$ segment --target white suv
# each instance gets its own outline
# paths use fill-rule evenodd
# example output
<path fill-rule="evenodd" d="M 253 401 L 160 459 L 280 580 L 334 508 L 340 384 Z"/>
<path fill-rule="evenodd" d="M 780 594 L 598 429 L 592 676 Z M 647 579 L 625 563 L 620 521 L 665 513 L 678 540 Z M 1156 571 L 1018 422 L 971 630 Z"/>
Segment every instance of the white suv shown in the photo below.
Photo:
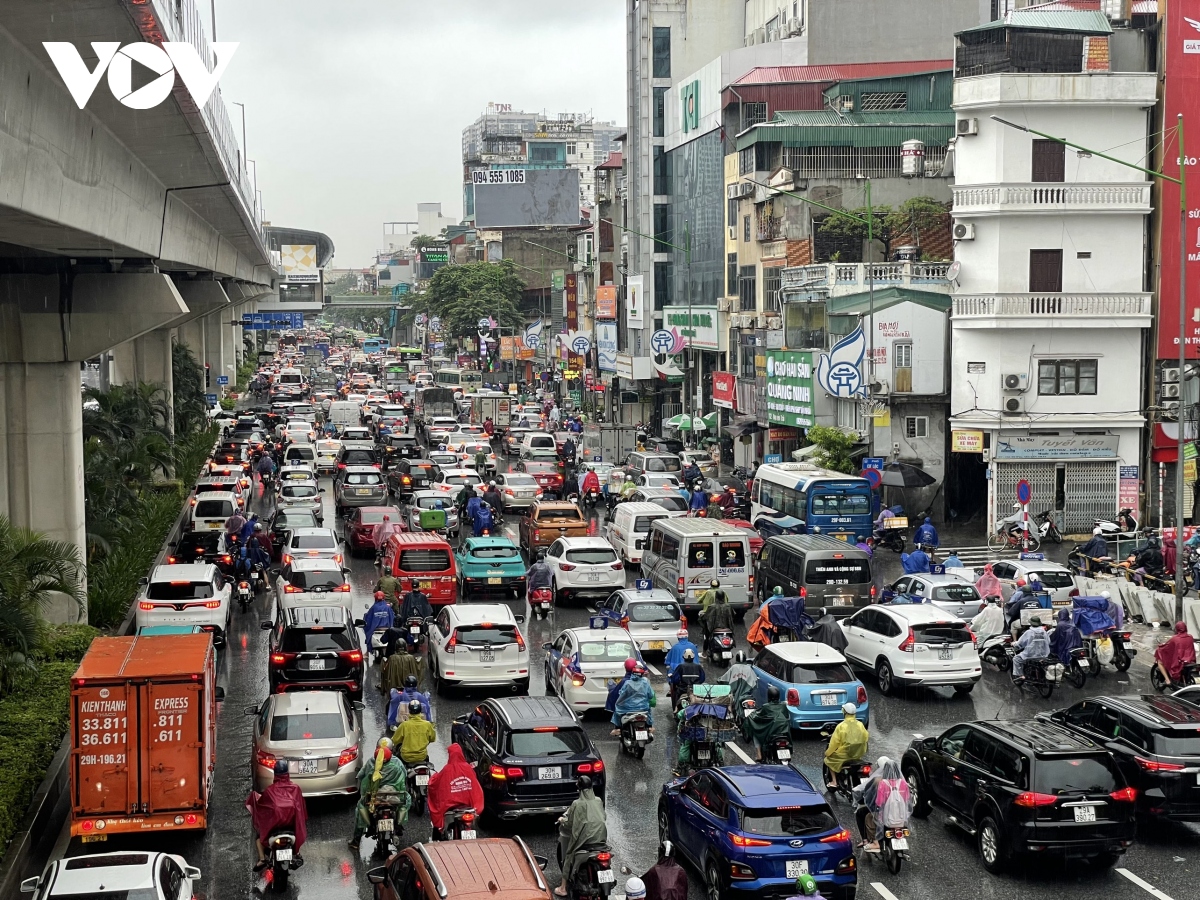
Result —
<path fill-rule="evenodd" d="M 303 606 L 329 606 L 342 605 L 353 618 L 351 586 L 341 565 L 331 559 L 313 558 L 298 558 L 282 567 L 275 588 L 277 604 L 280 610 Z"/>
<path fill-rule="evenodd" d="M 545 562 L 551 568 L 555 603 L 559 604 L 571 597 L 586 595 L 606 596 L 625 586 L 625 574 L 624 566 L 611 545 L 602 537 L 564 537 L 556 540 L 547 551 Z"/>
<path fill-rule="evenodd" d="M 182 856 L 148 851 L 135 852 L 124 851 L 111 853 L 69 857 L 49 863 L 42 875 L 29 878 L 21 882 L 21 892 L 35 893 L 38 899 L 93 897 L 99 898 L 122 897 L 136 897 L 145 900 L 174 900 L 191 897 L 201 878 L 201 870 L 189 865 Z"/>
<path fill-rule="evenodd" d="M 149 577 L 141 580 L 142 589 L 135 614 L 135 624 L 137 628 L 156 625 L 199 625 L 203 630 L 213 632 L 215 643 L 223 643 L 228 629 L 231 606 L 231 582 L 211 563 L 158 565 Z"/>
<path fill-rule="evenodd" d="M 852 665 L 875 672 L 880 690 L 886 695 L 906 685 L 951 686 L 960 694 L 969 693 L 981 676 L 981 665 L 972 634 L 966 622 L 930 604 L 893 606 L 880 604 L 862 608 L 839 623 L 848 641 L 843 654 Z"/>
<path fill-rule="evenodd" d="M 513 686 L 518 694 L 528 694 L 530 676 L 528 647 L 518 627 L 524 616 L 515 616 L 506 604 L 471 603 L 444 606 L 428 628 L 429 651 L 428 658 L 432 679 L 439 691 L 455 686 Z"/>

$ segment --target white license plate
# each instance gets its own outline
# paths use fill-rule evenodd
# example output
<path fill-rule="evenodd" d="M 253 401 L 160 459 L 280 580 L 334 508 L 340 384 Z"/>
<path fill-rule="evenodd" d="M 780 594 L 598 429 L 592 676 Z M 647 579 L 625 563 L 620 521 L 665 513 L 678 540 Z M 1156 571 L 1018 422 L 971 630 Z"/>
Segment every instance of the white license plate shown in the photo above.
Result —
<path fill-rule="evenodd" d="M 562 776 L 562 771 L 561 767 L 543 767 L 538 770 L 539 780 L 561 780 Z"/>
<path fill-rule="evenodd" d="M 698 759 L 703 760 L 707 760 L 711 758 L 711 751 L 708 749 L 698 749 Z"/>
<path fill-rule="evenodd" d="M 328 661 L 324 659 L 313 659 L 308 661 L 308 670 L 322 670 L 327 669 Z"/>
<path fill-rule="evenodd" d="M 781 748 L 777 750 L 777 757 L 782 761 L 786 761 L 790 759 L 791 755 L 791 750 L 785 748 Z"/>
<path fill-rule="evenodd" d="M 789 860 L 785 862 L 785 874 L 787 878 L 792 879 L 798 878 L 799 876 L 808 874 L 809 870 L 807 860 Z"/>
<path fill-rule="evenodd" d="M 298 774 L 316 774 L 318 771 L 318 760 L 312 759 L 302 759 L 298 761 Z"/>
<path fill-rule="evenodd" d="M 495 658 L 495 651 L 490 649 L 485 649 L 480 651 L 480 662 L 494 662 Z"/>
<path fill-rule="evenodd" d="M 420 635 L 420 626 L 413 625 L 415 626 L 410 626 L 410 633 L 414 635 Z"/>
<path fill-rule="evenodd" d="M 391 819 L 380 819 L 376 824 L 376 831 L 379 833 L 390 833 L 394 831 L 394 821 Z"/>
<path fill-rule="evenodd" d="M 498 577 L 488 577 L 488 585 L 498 585 L 502 583 L 502 578 Z"/>
<path fill-rule="evenodd" d="M 820 706 L 834 706 L 838 705 L 838 695 L 832 694 L 822 694 L 818 696 Z"/>
<path fill-rule="evenodd" d="M 476 839 L 477 833 L 475 830 L 468 830 L 461 832 L 461 837 L 465 840 L 472 840 Z"/>
<path fill-rule="evenodd" d="M 939 649 L 938 654 L 939 660 L 953 660 L 953 651 L 950 649 Z"/>
<path fill-rule="evenodd" d="M 642 741 L 648 740 L 648 731 L 635 731 L 635 740 Z"/>
<path fill-rule="evenodd" d="M 1076 807 L 1073 809 L 1074 815 L 1074 821 L 1078 823 L 1088 823 L 1096 821 L 1096 811 L 1095 807 L 1088 806 L 1084 807 Z"/>
<path fill-rule="evenodd" d="M 722 651 L 720 655 L 722 659 L 729 659 L 733 656 L 731 651 Z"/>
<path fill-rule="evenodd" d="M 615 873 L 610 869 L 606 869 L 597 871 L 597 881 L 602 884 L 607 883 L 613 883 L 615 880 Z"/>
<path fill-rule="evenodd" d="M 279 849 L 275 850 L 275 858 L 277 862 L 290 862 L 292 859 L 293 851 L 289 848 L 284 849 Z"/>
<path fill-rule="evenodd" d="M 415 782 L 418 787 L 423 787 L 428 786 L 429 782 L 430 776 L 426 774 L 417 774 L 415 777 Z"/>
<path fill-rule="evenodd" d="M 590 573 L 586 575 L 586 580 L 589 582 L 600 582 L 602 577 L 599 573 Z"/>
<path fill-rule="evenodd" d="M 892 838 L 892 846 L 894 850 L 903 851 L 908 851 L 908 842 L 906 838 Z"/>
<path fill-rule="evenodd" d="M 852 598 L 843 596 L 834 596 L 832 605 L 839 606 L 849 606 L 853 605 Z"/>

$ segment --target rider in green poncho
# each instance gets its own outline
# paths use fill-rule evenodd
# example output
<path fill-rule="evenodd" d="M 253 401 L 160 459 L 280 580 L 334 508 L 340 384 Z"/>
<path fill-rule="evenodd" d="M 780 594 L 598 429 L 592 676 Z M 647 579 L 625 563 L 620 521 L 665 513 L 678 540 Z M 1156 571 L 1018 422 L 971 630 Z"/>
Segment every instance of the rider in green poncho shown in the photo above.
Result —
<path fill-rule="evenodd" d="M 354 833 L 348 847 L 357 851 L 361 837 L 370 829 L 370 807 L 377 792 L 386 787 L 392 789 L 401 796 L 402 809 L 398 811 L 396 826 L 403 825 L 406 821 L 411 800 L 407 792 L 407 773 L 398 756 L 393 754 L 391 740 L 385 737 L 380 740 L 374 760 L 363 766 L 359 776 L 359 799 L 355 809 L 355 824 Z"/>
<path fill-rule="evenodd" d="M 584 775 L 578 777 L 579 798 L 573 802 L 559 822 L 559 847 L 563 880 L 562 885 L 554 890 L 555 895 L 562 898 L 568 895 L 568 886 L 578 865 L 586 859 L 588 848 L 607 844 L 607 831 L 603 801 L 595 796 L 590 777 Z"/>
<path fill-rule="evenodd" d="M 756 759 L 760 762 L 763 758 L 763 748 L 777 738 L 790 736 L 790 716 L 786 707 L 780 700 L 779 688 L 770 684 L 767 688 L 767 702 L 745 719 L 745 730 L 753 741 L 756 748 Z"/>

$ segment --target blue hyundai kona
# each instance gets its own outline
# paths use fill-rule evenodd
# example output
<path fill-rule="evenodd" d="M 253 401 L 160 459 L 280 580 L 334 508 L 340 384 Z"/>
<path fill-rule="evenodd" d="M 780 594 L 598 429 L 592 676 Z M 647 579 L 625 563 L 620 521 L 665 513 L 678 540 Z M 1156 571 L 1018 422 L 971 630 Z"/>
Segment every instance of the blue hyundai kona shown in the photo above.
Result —
<path fill-rule="evenodd" d="M 789 767 L 756 765 L 704 769 L 664 785 L 658 807 L 659 840 L 671 840 L 679 853 L 704 876 L 706 897 L 712 898 L 744 892 L 765 900 L 781 900 L 795 894 L 795 881 L 802 874 L 811 874 L 828 900 L 854 900 L 857 881 L 857 866 L 851 833 L 839 823 L 821 793 L 799 772 Z"/>

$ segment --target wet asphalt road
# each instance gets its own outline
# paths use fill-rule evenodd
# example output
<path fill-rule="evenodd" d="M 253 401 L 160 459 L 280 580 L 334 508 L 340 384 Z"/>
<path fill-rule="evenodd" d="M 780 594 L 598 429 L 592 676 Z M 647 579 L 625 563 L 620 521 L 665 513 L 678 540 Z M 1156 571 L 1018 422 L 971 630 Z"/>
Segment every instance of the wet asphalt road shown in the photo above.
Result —
<path fill-rule="evenodd" d="M 859 897 L 904 900 L 923 898 L 1019 898 L 1033 900 L 1082 900 L 1096 895 L 1177 900 L 1200 897 L 1200 828 L 1170 825 L 1142 835 L 1115 871 L 1096 872 L 1079 865 L 1045 864 L 997 878 L 983 870 L 972 840 L 946 824 L 944 814 L 935 810 L 928 820 L 913 820 L 912 859 L 899 875 L 890 875 L 879 861 L 860 858 Z M 267 694 L 266 661 L 267 635 L 259 626 L 271 611 L 265 594 L 249 614 L 234 613 L 229 642 L 220 656 L 220 680 L 227 693 L 218 718 L 218 771 L 208 833 L 148 846 L 181 854 L 204 872 L 202 891 L 211 900 L 251 897 L 260 885 L 250 868 L 254 857 L 249 816 L 243 805 L 250 790 L 251 719 L 242 714 L 245 707 L 259 704 Z M 915 733 L 934 735 L 956 723 L 981 718 L 1023 718 L 1076 701 L 1085 695 L 1149 690 L 1145 651 L 1125 676 L 1111 672 L 1088 681 L 1083 691 L 1065 687 L 1048 701 L 1017 695 L 1005 674 L 988 672 L 972 694 L 958 698 L 949 690 L 915 691 L 903 698 L 884 698 L 866 678 L 871 707 L 870 756 L 900 756 Z M 589 716 L 584 724 L 608 766 L 608 827 L 615 863 L 642 874 L 654 861 L 658 842 L 655 818 L 656 800 L 677 752 L 673 728 L 659 726 L 658 739 L 640 761 L 621 754 L 604 718 Z M 284 897 L 335 900 L 373 896 L 365 873 L 381 861 L 372 857 L 372 842 L 365 838 L 357 855 L 346 846 L 352 827 L 354 800 L 310 800 L 306 865 L 294 874 Z M 523 630 L 531 650 L 531 694 L 544 694 L 541 646 L 564 628 L 586 624 L 586 608 L 556 609 L 547 620 L 526 620 Z M 440 746 L 430 749 L 434 764 L 442 763 L 453 717 L 469 712 L 479 695 L 431 698 Z M 548 856 L 551 881 L 557 879 L 553 822 L 528 820 L 514 826 L 538 855 Z M 383 733 L 384 719 L 376 665 L 369 674 L 363 725 L 368 747 Z M 794 763 L 815 783 L 819 783 L 823 742 L 815 738 L 797 737 Z M 378 573 L 369 559 L 350 559 L 355 602 L 365 610 Z M 428 818 L 412 818 L 404 831 L 407 842 L 429 839 Z M 834 802 L 834 813 L 853 830 L 853 814 L 845 803 Z M 326 524 L 334 523 L 328 479 L 320 480 L 326 490 Z M 651 673 L 653 681 L 665 707 L 665 675 Z M 704 896 L 697 872 L 690 872 L 692 898 Z M 87 851 L 124 850 L 127 845 L 112 840 L 111 846 L 88 845 Z M 515 520 L 510 516 L 506 529 L 515 539 Z M 727 762 L 740 762 L 737 751 L 727 754 Z M 514 612 L 525 613 L 524 602 L 513 604 Z M 84 851 L 78 844 L 69 846 L 71 855 Z M 485 825 L 480 836 L 515 832 L 490 832 Z M 720 675 L 710 667 L 710 681 Z M 660 660 L 650 660 L 661 673 Z"/>

